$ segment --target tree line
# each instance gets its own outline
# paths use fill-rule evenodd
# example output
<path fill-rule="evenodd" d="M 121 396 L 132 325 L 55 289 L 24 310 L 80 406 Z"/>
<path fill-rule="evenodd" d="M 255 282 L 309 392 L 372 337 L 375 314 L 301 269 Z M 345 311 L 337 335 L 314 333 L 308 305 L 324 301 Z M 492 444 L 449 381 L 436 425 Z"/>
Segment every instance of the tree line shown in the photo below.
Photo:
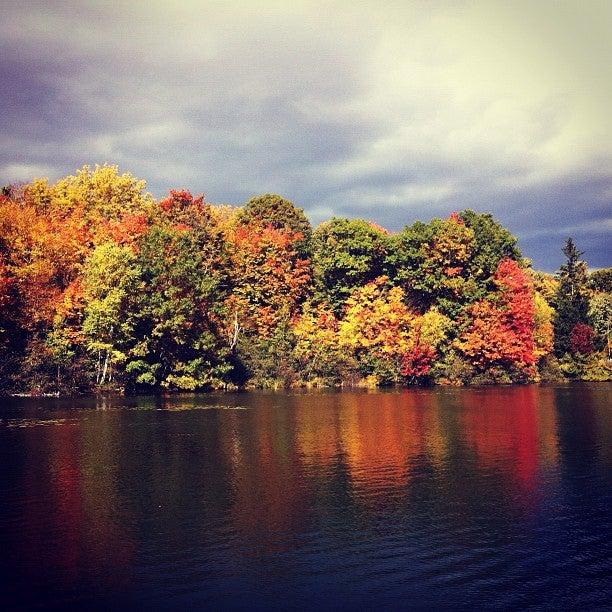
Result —
<path fill-rule="evenodd" d="M 443 219 L 415 223 L 394 234 L 367 220 L 335 217 L 313 229 L 300 207 L 273 193 L 255 197 L 240 207 L 210 204 L 182 189 L 158 201 L 145 191 L 145 183 L 111 165 L 83 169 L 52 184 L 43 179 L 4 188 L 0 197 L 0 393 L 70 393 L 110 390 L 124 391 L 233 389 L 242 387 L 367 386 L 438 383 L 454 385 L 610 378 L 610 326 L 612 269 L 589 273 L 582 254 L 570 238 L 562 248 L 567 260 L 555 276 L 533 270 L 517 246 L 517 239 L 489 215 L 466 210 Z"/>

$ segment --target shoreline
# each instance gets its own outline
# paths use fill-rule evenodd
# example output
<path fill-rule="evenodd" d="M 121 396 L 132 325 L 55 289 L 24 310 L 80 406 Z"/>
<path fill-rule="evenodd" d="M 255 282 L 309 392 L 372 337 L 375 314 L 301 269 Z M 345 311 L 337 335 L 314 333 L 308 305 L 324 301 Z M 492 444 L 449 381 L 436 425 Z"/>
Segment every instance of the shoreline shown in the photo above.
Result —
<path fill-rule="evenodd" d="M 588 380 L 574 379 L 572 380 L 540 381 L 459 385 L 441 384 L 419 385 L 382 385 L 375 387 L 358 385 L 318 386 L 270 387 L 242 387 L 230 389 L 174 390 L 152 390 L 127 393 L 120 390 L 62 394 L 58 393 L 30 393 L 20 392 L 16 393 L 0 394 L 0 398 L 31 399 L 70 399 L 88 397 L 121 398 L 153 397 L 187 397 L 197 395 L 242 394 L 255 393 L 290 394 L 359 392 L 370 393 L 443 389 L 480 389 L 525 387 L 529 386 L 542 387 L 561 386 L 559 387 L 587 384 L 612 384 L 612 380 Z"/>

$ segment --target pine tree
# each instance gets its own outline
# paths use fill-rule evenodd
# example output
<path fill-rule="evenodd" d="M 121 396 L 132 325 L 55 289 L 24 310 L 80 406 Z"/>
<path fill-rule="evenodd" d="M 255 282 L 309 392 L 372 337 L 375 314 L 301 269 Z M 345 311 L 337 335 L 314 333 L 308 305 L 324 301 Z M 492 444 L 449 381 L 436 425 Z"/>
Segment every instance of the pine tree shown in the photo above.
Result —
<path fill-rule="evenodd" d="M 581 259 L 583 252 L 579 251 L 572 238 L 568 238 L 562 250 L 567 262 L 561 266 L 558 276 L 559 282 L 556 298 L 556 316 L 554 325 L 555 339 L 554 345 L 556 354 L 560 356 L 571 351 L 570 338 L 572 331 L 577 324 L 589 324 L 588 316 L 589 304 L 587 290 L 587 283 L 588 279 L 586 262 Z"/>

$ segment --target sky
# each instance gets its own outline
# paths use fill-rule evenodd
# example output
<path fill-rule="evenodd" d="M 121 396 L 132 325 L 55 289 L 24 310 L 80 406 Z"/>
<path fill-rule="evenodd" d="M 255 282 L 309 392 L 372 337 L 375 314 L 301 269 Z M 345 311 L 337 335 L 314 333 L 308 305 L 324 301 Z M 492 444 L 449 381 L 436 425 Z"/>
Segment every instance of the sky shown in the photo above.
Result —
<path fill-rule="evenodd" d="M 84 2 L 5 0 L 0 4 L 0 184 L 47 176 L 51 181 L 71 173 L 84 164 L 112 163 L 146 181 L 148 190 L 159 198 L 173 187 L 204 193 L 208 202 L 240 204 L 259 193 L 280 193 L 304 209 L 314 225 L 335 215 L 370 219 L 394 231 L 419 219 L 424 221 L 466 208 L 490 213 L 517 235 L 524 254 L 541 270 L 555 270 L 562 261 L 561 246 L 567 236 L 573 236 L 592 267 L 610 266 L 612 214 L 612 1 L 485 1 L 269 2 L 188 2 L 156 1 Z"/>

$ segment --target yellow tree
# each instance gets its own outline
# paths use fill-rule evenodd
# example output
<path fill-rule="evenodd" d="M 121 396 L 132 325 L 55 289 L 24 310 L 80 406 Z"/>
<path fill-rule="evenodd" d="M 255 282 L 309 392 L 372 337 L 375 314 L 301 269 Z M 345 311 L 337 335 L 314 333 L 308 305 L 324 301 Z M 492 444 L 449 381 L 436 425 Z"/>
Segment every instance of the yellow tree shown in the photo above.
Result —
<path fill-rule="evenodd" d="M 145 193 L 146 181 L 137 179 L 129 173 L 120 174 L 117 166 L 105 164 L 101 166 L 97 164 L 93 170 L 88 165 L 84 166 L 74 175 L 63 178 L 49 188 L 50 203 L 52 207 L 68 210 L 83 206 L 85 216 L 93 218 L 117 219 L 126 213 L 136 213 L 150 209 L 153 205 L 153 199 Z M 37 189 L 42 194 L 45 190 Z"/>
<path fill-rule="evenodd" d="M 403 290 L 399 287 L 388 288 L 388 277 L 382 276 L 362 287 L 355 290 L 346 302 L 345 313 L 339 329 L 340 343 L 352 352 L 359 362 L 363 374 L 375 376 L 381 383 L 398 381 L 401 358 L 411 345 L 411 323 L 415 317 L 405 304 Z"/>
<path fill-rule="evenodd" d="M 535 292 L 534 297 L 534 354 L 537 360 L 551 353 L 553 349 L 554 337 L 553 324 L 554 314 L 554 310 L 539 292 Z"/>
<path fill-rule="evenodd" d="M 312 306 L 307 304 L 300 315 L 293 321 L 292 330 L 295 343 L 293 353 L 300 377 L 308 384 L 321 385 L 341 383 L 351 378 L 356 364 L 340 342 L 339 329 L 339 323 L 329 305 Z"/>

